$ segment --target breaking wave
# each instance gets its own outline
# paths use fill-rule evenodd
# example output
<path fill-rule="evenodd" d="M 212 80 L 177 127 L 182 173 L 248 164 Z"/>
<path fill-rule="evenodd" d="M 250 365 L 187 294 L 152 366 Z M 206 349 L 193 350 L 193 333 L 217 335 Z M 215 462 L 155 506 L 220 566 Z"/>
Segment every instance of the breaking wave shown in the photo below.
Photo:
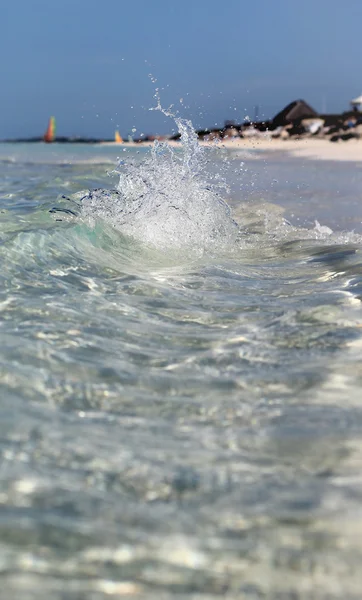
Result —
<path fill-rule="evenodd" d="M 97 189 L 79 193 L 74 197 L 77 207 L 77 215 L 91 227 L 100 219 L 118 230 L 125 235 L 162 250 L 171 249 L 189 249 L 203 251 L 209 249 L 220 250 L 234 245 L 239 231 L 238 225 L 231 215 L 231 210 L 221 195 L 221 189 L 225 194 L 226 186 L 223 181 L 215 183 L 206 176 L 204 167 L 208 160 L 207 151 L 198 144 L 197 137 L 191 122 L 180 118 L 174 118 L 181 136 L 180 151 L 171 147 L 167 142 L 163 143 L 155 142 L 148 156 L 142 161 L 130 158 L 125 161 L 120 161 L 117 170 L 120 179 L 116 189 Z M 67 209 L 69 214 L 74 211 Z"/>

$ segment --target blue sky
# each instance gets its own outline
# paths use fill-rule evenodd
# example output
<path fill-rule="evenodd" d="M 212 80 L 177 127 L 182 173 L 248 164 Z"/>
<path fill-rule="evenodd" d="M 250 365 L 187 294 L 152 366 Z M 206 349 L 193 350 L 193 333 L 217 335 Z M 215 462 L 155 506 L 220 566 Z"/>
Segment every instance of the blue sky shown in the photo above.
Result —
<path fill-rule="evenodd" d="M 191 118 L 196 127 L 222 125 L 225 119 L 243 120 L 246 115 L 253 116 L 256 103 L 260 106 L 259 114 L 269 118 L 290 101 L 302 97 L 317 110 L 338 111 L 346 109 L 351 98 L 362 93 L 362 59 L 361 44 L 362 0 L 252 0 L 3 0 L 0 4 L 0 138 L 43 134 L 49 115 L 56 115 L 58 135 L 82 135 L 112 137 L 117 126 L 124 136 L 136 129 L 135 134 L 157 132 L 164 133 L 172 130 L 172 121 L 148 109 L 154 104 L 154 87 L 160 86 L 162 105 L 174 104 L 182 116 Z M 150 80 L 150 73 L 158 80 L 156 85 Z"/>

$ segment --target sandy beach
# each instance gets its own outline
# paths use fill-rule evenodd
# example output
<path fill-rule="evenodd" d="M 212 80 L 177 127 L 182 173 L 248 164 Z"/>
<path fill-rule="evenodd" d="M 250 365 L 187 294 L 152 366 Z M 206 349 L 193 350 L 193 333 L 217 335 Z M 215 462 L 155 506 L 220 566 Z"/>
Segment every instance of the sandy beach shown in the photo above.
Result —
<path fill-rule="evenodd" d="M 331 142 L 325 139 L 307 138 L 296 140 L 286 140 L 251 137 L 253 138 L 244 138 L 225 140 L 216 145 L 233 150 L 252 150 L 286 152 L 297 157 L 311 159 L 342 161 L 362 161 L 362 140 L 354 140 L 335 142 Z M 200 144 L 209 145 L 211 143 L 204 142 Z"/>
<path fill-rule="evenodd" d="M 362 162 L 362 140 L 353 140 L 335 142 L 331 142 L 327 139 L 309 138 L 283 140 L 264 137 L 251 137 L 249 138 L 242 138 L 226 139 L 218 141 L 199 141 L 200 146 L 219 148 L 224 148 L 237 151 L 258 150 L 265 152 L 285 152 L 296 157 L 321 160 L 335 161 Z M 143 142 L 140 144 L 131 142 L 124 145 L 125 147 L 152 147 L 155 142 Z M 180 147 L 180 141 L 167 140 L 168 145 L 176 148 Z M 123 145 L 112 142 L 107 142 L 100 145 L 114 146 L 118 146 L 122 147 Z M 258 154 L 253 157 L 257 158 Z"/>

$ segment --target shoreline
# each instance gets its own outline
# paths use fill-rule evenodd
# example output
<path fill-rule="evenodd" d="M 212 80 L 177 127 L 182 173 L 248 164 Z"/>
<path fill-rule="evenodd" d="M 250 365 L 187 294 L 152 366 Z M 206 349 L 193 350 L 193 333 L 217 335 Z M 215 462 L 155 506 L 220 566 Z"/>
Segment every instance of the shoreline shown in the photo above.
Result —
<path fill-rule="evenodd" d="M 328 139 L 324 139 L 312 137 L 296 139 L 283 139 L 264 136 L 254 136 L 246 138 L 233 138 L 211 141 L 198 140 L 199 145 L 203 147 L 229 151 L 236 156 L 238 152 L 242 153 L 250 151 L 247 158 L 257 160 L 268 154 L 285 154 L 297 158 L 327 161 L 350 162 L 362 162 L 362 139 L 351 139 L 347 141 L 340 141 L 332 142 Z M 105 142 L 86 144 L 90 146 L 119 149 L 136 148 L 151 148 L 154 144 L 153 140 L 139 143 L 131 142 L 124 143 L 112 142 Z M 181 142 L 173 140 L 163 140 L 162 142 L 173 148 L 181 148 Z"/>

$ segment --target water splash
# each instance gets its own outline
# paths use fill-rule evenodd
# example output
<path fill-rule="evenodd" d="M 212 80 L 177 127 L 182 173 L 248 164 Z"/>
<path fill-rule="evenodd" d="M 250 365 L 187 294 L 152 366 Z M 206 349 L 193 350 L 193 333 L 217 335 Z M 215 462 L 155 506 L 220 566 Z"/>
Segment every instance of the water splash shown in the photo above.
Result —
<path fill-rule="evenodd" d="M 234 245 L 238 232 L 238 225 L 232 218 L 230 209 L 221 194 L 227 188 L 222 180 L 216 184 L 207 177 L 205 169 L 208 159 L 207 151 L 198 144 L 197 135 L 190 121 L 176 117 L 169 110 L 163 110 L 159 101 L 154 110 L 161 110 L 167 117 L 174 118 L 180 135 L 180 148 L 175 149 L 167 142 L 155 142 L 148 157 L 142 162 L 129 160 L 119 162 L 118 171 L 120 179 L 116 190 L 94 190 L 84 195 L 81 202 L 81 216 L 92 224 L 95 219 L 102 219 L 126 235 L 163 250 L 168 249 L 191 249 L 202 253 L 206 250 L 218 251 Z"/>

